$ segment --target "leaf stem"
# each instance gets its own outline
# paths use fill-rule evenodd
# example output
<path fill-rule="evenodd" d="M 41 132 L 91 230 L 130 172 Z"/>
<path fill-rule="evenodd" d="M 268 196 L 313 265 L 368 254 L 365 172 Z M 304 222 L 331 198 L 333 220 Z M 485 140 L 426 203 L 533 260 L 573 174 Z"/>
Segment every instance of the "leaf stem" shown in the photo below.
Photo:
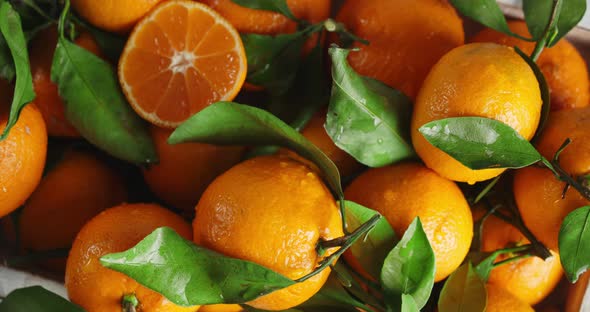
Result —
<path fill-rule="evenodd" d="M 553 172 L 557 179 L 564 182 L 568 185 L 576 189 L 582 196 L 588 200 L 590 200 L 590 188 L 587 187 L 584 182 L 584 177 L 581 182 L 581 180 L 575 178 L 569 174 L 561 167 L 559 158 L 564 149 L 572 142 L 571 139 L 567 138 L 556 152 L 551 162 L 544 158 L 541 160 L 541 164 Z"/>
<path fill-rule="evenodd" d="M 555 36 L 557 30 L 556 25 L 561 9 L 562 0 L 553 0 L 551 15 L 550 19 L 545 29 L 543 37 L 537 42 L 533 51 L 531 55 L 531 59 L 536 62 L 544 48 L 549 45 Z"/>
<path fill-rule="evenodd" d="M 502 265 L 512 262 L 517 261 L 522 259 L 527 258 L 531 256 L 531 254 L 522 254 L 513 257 L 502 260 L 495 263 L 494 262 L 493 268 L 496 268 Z"/>
<path fill-rule="evenodd" d="M 139 304 L 139 302 L 135 294 L 127 294 L 125 295 L 124 295 L 121 301 L 121 305 L 122 309 L 123 312 L 137 312 L 137 308 Z"/>
<path fill-rule="evenodd" d="M 382 217 L 381 215 L 377 214 L 369 220 L 351 233 L 341 237 L 332 240 L 320 241 L 317 246 L 318 254 L 324 254 L 328 248 L 340 247 L 339 249 L 328 257 L 321 261 L 319 266 L 312 272 L 294 281 L 303 282 L 318 274 L 328 267 L 352 245 L 362 236 L 374 228 Z"/>

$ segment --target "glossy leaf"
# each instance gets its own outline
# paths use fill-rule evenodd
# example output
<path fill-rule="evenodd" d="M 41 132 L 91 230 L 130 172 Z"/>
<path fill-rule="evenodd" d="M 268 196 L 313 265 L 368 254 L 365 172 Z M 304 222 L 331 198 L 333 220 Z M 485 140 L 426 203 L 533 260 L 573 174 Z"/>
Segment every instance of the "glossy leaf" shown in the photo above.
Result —
<path fill-rule="evenodd" d="M 440 312 L 459 312 L 463 311 L 478 312 L 484 312 L 487 304 L 487 293 L 484 282 L 480 278 L 469 262 L 459 267 L 446 281 L 442 289 L 438 303 L 438 308 Z"/>
<path fill-rule="evenodd" d="M 381 269 L 385 259 L 397 241 L 395 233 L 386 219 L 382 218 L 371 232 L 363 239 L 358 241 L 353 245 L 349 249 L 353 256 L 359 262 L 363 269 L 377 280 L 381 273 Z M 347 228 L 356 228 L 370 219 L 378 212 L 350 201 L 345 201 L 346 213 Z"/>
<path fill-rule="evenodd" d="M 483 25 L 503 33 L 523 39 L 529 39 L 527 38 L 523 38 L 513 33 L 509 28 L 504 14 L 495 0 L 450 0 L 454 7 L 462 14 L 478 22 Z"/>
<path fill-rule="evenodd" d="M 390 88 L 379 81 L 358 75 L 347 63 L 347 57 L 351 50 L 332 47 L 330 51 L 333 65 L 332 70 L 333 83 L 332 92 L 327 119 L 325 126 L 327 132 L 337 146 L 350 154 L 360 162 L 371 167 L 380 167 L 414 156 L 414 151 L 409 140 L 410 100 L 400 92 Z"/>
<path fill-rule="evenodd" d="M 0 312 L 84 312 L 84 310 L 78 306 L 55 294 L 39 286 L 35 286 L 31 287 L 19 289 L 12 292 L 0 302 Z"/>
<path fill-rule="evenodd" d="M 293 20 L 297 21 L 297 18 L 295 17 L 287 4 L 286 0 L 233 0 L 231 1 L 241 6 L 246 7 L 251 9 L 264 10 L 276 12 L 281 14 Z"/>
<path fill-rule="evenodd" d="M 411 295 L 403 294 L 402 295 L 402 301 L 401 312 L 418 312 L 421 310 L 420 309 L 417 305 L 415 300 L 414 299 Z"/>
<path fill-rule="evenodd" d="M 8 121 L 4 130 L 0 136 L 0 141 L 5 139 L 8 135 L 11 129 L 17 122 L 22 109 L 36 97 L 33 88 L 32 76 L 28 56 L 27 44 L 18 13 L 13 9 L 9 2 L 0 2 L 0 33 L 9 49 L 11 54 L 14 67 L 16 79 L 14 92 Z M 11 70 L 6 63 L 3 67 L 3 71 L 8 71 L 9 75 Z"/>
<path fill-rule="evenodd" d="M 270 145 L 276 145 L 286 147 L 293 150 L 303 157 L 313 162 L 321 169 L 328 184 L 334 193 L 342 198 L 342 191 L 338 169 L 328 157 L 299 133 L 279 119 L 266 111 L 258 108 L 230 102 L 219 102 L 211 105 L 194 115 L 178 127 L 167 140 L 171 144 L 175 144 L 187 142 L 198 142 L 222 145 L 255 145 L 259 146 Z"/>
<path fill-rule="evenodd" d="M 416 218 L 408 228 L 401 240 L 386 257 L 381 272 L 381 284 L 383 288 L 385 301 L 388 307 L 393 310 L 398 310 L 402 305 L 402 295 L 406 294 L 412 296 L 417 307 L 421 309 L 427 302 L 434 284 L 435 268 L 435 256 L 419 218 Z"/>
<path fill-rule="evenodd" d="M 590 266 L 590 206 L 584 206 L 573 211 L 567 215 L 562 224 L 560 229 L 558 243 L 561 262 L 567 277 L 572 283 L 576 282 L 581 274 L 585 272 Z"/>
<path fill-rule="evenodd" d="M 153 143 L 144 123 L 135 113 L 127 102 L 119 86 L 117 76 L 110 65 L 92 53 L 67 40 L 63 35 L 66 10 L 64 10 L 60 23 L 61 34 L 54 55 L 52 67 L 51 78 L 58 86 L 60 96 L 64 99 L 65 113 L 67 118 L 81 134 L 85 138 L 96 146 L 121 159 L 136 163 L 152 163 L 157 161 L 157 157 Z"/>
<path fill-rule="evenodd" d="M 545 34 L 546 29 L 551 17 L 554 0 L 523 0 L 523 10 L 525 15 L 525 19 L 530 33 L 537 39 L 542 38 Z M 555 37 L 550 41 L 548 46 L 552 46 L 563 37 L 580 22 L 583 17 L 586 10 L 586 0 L 560 0 L 561 7 L 557 19 L 556 28 L 549 30 L 550 33 L 557 32 Z"/>
<path fill-rule="evenodd" d="M 431 144 L 440 149 L 471 169 L 504 168 L 522 168 L 541 161 L 542 157 L 532 145 L 511 127 L 501 122 L 492 119 L 477 117 L 458 117 L 438 120 L 430 122 L 422 126 L 419 130 L 422 134 Z"/>
<path fill-rule="evenodd" d="M 188 306 L 222 303 L 242 303 L 252 300 L 276 290 L 292 285 L 296 282 L 253 262 L 230 258 L 194 244 L 190 241 L 184 239 L 173 230 L 166 227 L 157 229 L 132 248 L 124 252 L 103 256 L 100 260 L 103 266 L 125 274 L 147 287 L 158 292 L 177 305 Z"/>

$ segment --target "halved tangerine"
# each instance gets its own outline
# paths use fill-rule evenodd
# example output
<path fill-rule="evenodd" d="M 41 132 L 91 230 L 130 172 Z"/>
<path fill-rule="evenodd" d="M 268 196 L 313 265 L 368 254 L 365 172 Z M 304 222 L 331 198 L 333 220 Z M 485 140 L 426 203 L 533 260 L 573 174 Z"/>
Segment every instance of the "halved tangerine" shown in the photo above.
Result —
<path fill-rule="evenodd" d="M 216 101 L 232 101 L 243 85 L 247 71 L 246 56 L 240 36 L 234 27 L 221 16 L 206 5 L 196 2 L 184 0 L 166 1 L 158 6 L 135 27 L 125 47 L 119 63 L 119 79 L 128 101 L 138 114 L 149 122 L 162 127 L 174 128 L 191 116 Z"/>

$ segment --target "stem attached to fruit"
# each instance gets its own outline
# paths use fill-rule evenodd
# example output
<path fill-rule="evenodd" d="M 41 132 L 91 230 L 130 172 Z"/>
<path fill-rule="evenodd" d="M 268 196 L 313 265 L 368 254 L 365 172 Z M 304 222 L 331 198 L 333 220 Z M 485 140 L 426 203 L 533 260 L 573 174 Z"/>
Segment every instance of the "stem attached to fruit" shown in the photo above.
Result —
<path fill-rule="evenodd" d="M 121 299 L 122 312 L 137 312 L 137 307 L 139 306 L 139 302 L 135 294 L 128 294 L 123 296 L 122 301 Z"/>

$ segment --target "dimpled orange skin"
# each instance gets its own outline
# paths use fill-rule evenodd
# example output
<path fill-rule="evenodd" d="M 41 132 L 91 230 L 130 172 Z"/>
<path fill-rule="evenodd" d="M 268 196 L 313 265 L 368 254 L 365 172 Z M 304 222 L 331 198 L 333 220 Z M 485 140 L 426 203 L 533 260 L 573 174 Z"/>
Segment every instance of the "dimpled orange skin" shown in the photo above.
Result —
<path fill-rule="evenodd" d="M 198 306 L 194 307 L 184 307 L 176 306 L 159 294 L 140 285 L 132 279 L 118 272 L 103 267 L 98 260 L 106 254 L 124 251 L 134 246 L 157 228 L 165 226 L 172 228 L 181 236 L 186 239 L 191 239 L 191 228 L 183 219 L 160 206 L 153 204 L 123 204 L 102 212 L 83 227 L 77 236 L 67 261 L 65 283 L 70 300 L 79 305 L 89 312 L 122 312 L 121 299 L 128 294 L 135 294 L 140 303 L 140 312 L 193 312 L 198 310 Z"/>
<path fill-rule="evenodd" d="M 504 312 L 508 311 L 515 312 L 534 312 L 535 310 L 529 305 L 525 302 L 519 299 L 515 296 L 500 286 L 490 283 L 486 284 L 487 296 L 487 303 L 485 311 L 488 312 Z"/>
<path fill-rule="evenodd" d="M 57 85 L 51 81 L 51 67 L 53 60 L 53 52 L 57 42 L 57 32 L 56 27 L 48 27 L 37 34 L 31 42 L 30 57 L 31 70 L 33 77 L 33 84 L 36 95 L 35 102 L 44 118 L 47 127 L 47 131 L 50 136 L 67 137 L 80 137 L 79 133 L 70 123 L 66 118 L 64 110 L 64 103 L 59 95 Z M 88 32 L 81 32 L 76 40 L 76 44 L 95 54 L 100 56 L 100 50 L 94 38 Z"/>
<path fill-rule="evenodd" d="M 419 163 L 408 162 L 375 169 L 370 169 L 355 179 L 345 190 L 345 198 L 378 211 L 387 219 L 398 237 L 402 237 L 404 233 L 415 218 L 419 216 L 436 258 L 436 266 L 435 281 L 441 281 L 449 275 L 461 264 L 468 252 L 473 234 L 473 223 L 471 211 L 462 193 L 455 183 L 444 178 Z"/>
<path fill-rule="evenodd" d="M 545 261 L 537 257 L 531 257 L 516 261 L 510 262 L 494 268 L 491 272 L 489 282 L 503 287 L 508 291 L 521 300 L 531 305 L 537 304 L 551 293 L 559 282 L 563 274 L 558 253 L 552 252 L 553 256 Z M 487 252 L 492 252 L 499 249 L 508 248 L 527 244 L 530 242 L 515 227 L 494 216 L 490 216 L 486 220 L 483 227 L 482 244 L 482 251 Z M 498 262 L 508 257 L 499 257 Z"/>
<path fill-rule="evenodd" d="M 296 31 L 296 23 L 279 13 L 261 10 L 250 9 L 239 5 L 230 0 L 198 0 L 208 5 L 214 9 L 230 22 L 240 33 L 252 33 L 272 35 L 282 33 L 290 33 Z M 321 22 L 329 17 L 331 8 L 331 0 L 286 0 L 287 4 L 295 17 L 314 23 Z"/>
<path fill-rule="evenodd" d="M 159 156 L 159 163 L 143 170 L 144 179 L 155 194 L 167 203 L 185 211 L 193 211 L 201 195 L 209 184 L 219 175 L 239 162 L 244 151 L 243 147 L 235 147 L 219 146 L 197 143 L 188 143 L 172 145 L 165 142 L 173 131 L 151 126 L 150 132 Z"/>
<path fill-rule="evenodd" d="M 22 246 L 33 251 L 43 251 L 70 248 L 77 234 L 86 222 L 103 210 L 123 202 L 127 199 L 125 187 L 117 173 L 91 154 L 84 152 L 74 152 L 70 151 L 64 156 L 63 160 L 44 177 L 35 191 L 27 201 L 19 218 L 19 229 Z M 64 272 L 66 257 L 58 259 L 52 259 L 42 264 L 56 271 Z"/>
<path fill-rule="evenodd" d="M 547 81 L 551 94 L 551 110 L 557 110 L 579 107 L 587 107 L 590 103 L 590 84 L 586 62 L 573 45 L 565 39 L 561 39 L 554 47 L 544 49 L 537 62 Z M 530 55 L 534 49 L 535 43 L 522 40 L 509 36 L 488 28 L 486 28 L 470 40 L 474 42 L 493 42 L 512 47 L 517 46 L 527 54 Z M 530 36 L 525 21 L 511 21 L 509 24 L 510 29 L 517 34 L 529 38 Z"/>
<path fill-rule="evenodd" d="M 193 222 L 194 238 L 196 243 L 231 257 L 252 261 L 271 269 L 292 279 L 297 279 L 313 271 L 321 260 L 316 251 L 316 245 L 320 239 L 328 240 L 343 236 L 340 213 L 330 192 L 315 172 L 308 167 L 287 157 L 275 156 L 266 156 L 251 159 L 237 165 L 217 178 L 206 190 L 196 208 L 196 216 Z M 255 308 L 267 310 L 285 310 L 306 301 L 320 289 L 328 277 L 331 270 L 327 269 L 303 282 L 258 298 L 248 303 Z"/>
<path fill-rule="evenodd" d="M 461 46 L 448 53 L 434 66 L 424 83 L 414 106 L 411 129 L 412 141 L 416 151 L 425 164 L 442 176 L 455 181 L 473 183 L 490 179 L 502 173 L 506 169 L 493 169 L 471 170 L 447 154 L 430 144 L 417 129 L 431 121 L 453 117 L 473 116 L 491 118 L 502 122 L 512 127 L 526 139 L 532 138 L 538 126 L 542 102 L 538 83 L 534 74 L 526 62 L 511 48 L 496 44 L 486 43 L 474 43 Z"/>
<path fill-rule="evenodd" d="M 93 25 L 101 29 L 109 32 L 124 33 L 128 33 L 142 17 L 146 14 L 155 6 L 164 0 L 103 0 L 99 1 L 93 0 L 72 0 L 72 6 L 78 14 Z"/>
<path fill-rule="evenodd" d="M 353 45 L 361 51 L 350 53 L 348 60 L 351 66 L 362 75 L 369 76 L 381 81 L 413 98 L 415 98 L 424 80 L 432 66 L 446 53 L 454 48 L 464 44 L 464 33 L 462 21 L 454 9 L 447 1 L 435 0 L 347 0 L 337 15 L 337 21 L 344 23 L 349 30 L 358 36 L 371 42 L 368 46 L 358 42 Z"/>
<path fill-rule="evenodd" d="M 571 285 L 568 291 L 566 302 L 566 308 L 565 312 L 578 312 L 582 311 L 582 304 L 585 300 L 586 305 L 586 309 L 588 306 L 588 302 L 590 294 L 588 290 L 590 278 L 590 272 L 587 272 L 581 275 L 579 279 L 575 284 Z"/>
<path fill-rule="evenodd" d="M 218 304 L 216 305 L 210 305 L 202 306 L 199 310 L 199 312 L 241 312 L 245 310 L 239 305 L 235 304 Z"/>
<path fill-rule="evenodd" d="M 0 217 L 6 216 L 24 203 L 40 182 L 45 164 L 47 149 L 47 134 L 42 115 L 32 102 L 24 107 L 17 122 L 11 130 L 6 139 L 0 142 Z M 12 91 L 6 82 L 0 79 L 0 134 L 5 129 L 9 114 Z"/>

